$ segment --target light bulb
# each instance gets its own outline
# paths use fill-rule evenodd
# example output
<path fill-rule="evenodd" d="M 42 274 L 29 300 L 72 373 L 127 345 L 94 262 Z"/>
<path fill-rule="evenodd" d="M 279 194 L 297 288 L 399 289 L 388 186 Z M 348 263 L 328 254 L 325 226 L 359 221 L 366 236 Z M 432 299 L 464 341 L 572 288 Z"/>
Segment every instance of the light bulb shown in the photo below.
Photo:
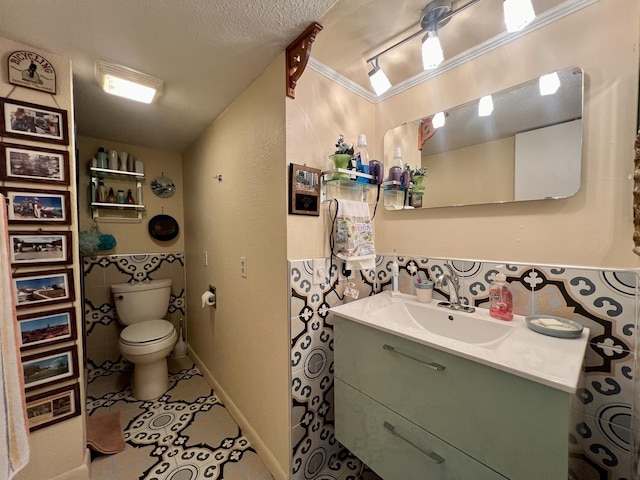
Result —
<path fill-rule="evenodd" d="M 521 30 L 535 18 L 535 12 L 532 5 L 531 0 L 504 0 L 503 6 L 504 14 L 504 18 L 508 33 L 509 32 L 515 32 Z"/>
<path fill-rule="evenodd" d="M 559 77 L 556 71 L 545 75 L 543 75 L 539 78 L 539 88 L 541 96 L 552 95 L 556 93 L 559 88 L 561 84 Z"/>
<path fill-rule="evenodd" d="M 437 30 L 429 30 L 423 39 L 422 48 L 422 57 L 424 70 L 436 68 L 444 59 L 443 53 L 438 35 Z"/>
<path fill-rule="evenodd" d="M 369 72 L 369 76 L 372 87 L 377 95 L 380 96 L 390 88 L 391 88 L 391 84 L 386 75 L 377 65 Z"/>
<path fill-rule="evenodd" d="M 492 95 L 482 96 L 479 102 L 478 113 L 480 117 L 490 116 L 492 114 L 494 106 L 493 107 Z"/>
<path fill-rule="evenodd" d="M 445 116 L 444 112 L 438 112 L 433 116 L 432 123 L 434 129 L 440 128 L 441 127 L 445 125 Z"/>

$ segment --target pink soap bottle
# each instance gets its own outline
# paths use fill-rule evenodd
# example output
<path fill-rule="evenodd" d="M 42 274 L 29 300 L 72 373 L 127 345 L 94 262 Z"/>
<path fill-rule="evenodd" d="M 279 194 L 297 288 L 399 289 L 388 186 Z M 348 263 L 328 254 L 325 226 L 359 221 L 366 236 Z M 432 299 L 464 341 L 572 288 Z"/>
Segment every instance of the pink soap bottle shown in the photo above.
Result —
<path fill-rule="evenodd" d="M 513 301 L 512 294 L 506 281 L 506 275 L 500 272 L 495 275 L 493 283 L 490 286 L 489 299 L 490 301 L 489 312 L 492 317 L 502 320 L 509 321 L 513 319 Z M 501 268 L 502 266 L 497 267 Z"/>

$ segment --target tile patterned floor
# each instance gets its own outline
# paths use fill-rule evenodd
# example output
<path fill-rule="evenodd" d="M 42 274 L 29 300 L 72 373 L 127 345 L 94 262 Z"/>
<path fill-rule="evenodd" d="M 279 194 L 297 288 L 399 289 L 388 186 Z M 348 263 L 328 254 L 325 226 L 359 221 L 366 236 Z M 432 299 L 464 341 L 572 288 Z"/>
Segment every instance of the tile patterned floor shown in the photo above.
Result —
<path fill-rule="evenodd" d="M 274 480 L 271 475 L 220 400 L 188 357 L 180 359 L 169 359 L 170 377 L 170 389 L 156 401 L 149 402 L 137 401 L 130 394 L 128 373 L 117 371 L 92 378 L 88 384 L 87 401 L 87 415 L 98 415 L 119 411 L 126 444 L 124 451 L 114 455 L 93 454 L 91 466 L 91 480 L 194 480 L 198 479 L 227 480 Z"/>

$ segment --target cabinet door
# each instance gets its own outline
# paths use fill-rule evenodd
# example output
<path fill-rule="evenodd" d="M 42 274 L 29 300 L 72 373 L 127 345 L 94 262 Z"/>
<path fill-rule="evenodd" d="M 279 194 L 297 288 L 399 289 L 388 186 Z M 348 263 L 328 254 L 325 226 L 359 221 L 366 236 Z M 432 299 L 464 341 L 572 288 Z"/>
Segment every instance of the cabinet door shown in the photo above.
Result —
<path fill-rule="evenodd" d="M 341 442 L 378 474 L 386 480 L 506 480 L 504 477 L 421 428 L 401 417 L 338 379 L 335 380 L 336 433 Z"/>
<path fill-rule="evenodd" d="M 568 469 L 569 394 L 507 373 L 346 320 L 336 316 L 334 320 L 335 330 L 335 376 L 481 462 L 514 480 L 566 480 Z"/>

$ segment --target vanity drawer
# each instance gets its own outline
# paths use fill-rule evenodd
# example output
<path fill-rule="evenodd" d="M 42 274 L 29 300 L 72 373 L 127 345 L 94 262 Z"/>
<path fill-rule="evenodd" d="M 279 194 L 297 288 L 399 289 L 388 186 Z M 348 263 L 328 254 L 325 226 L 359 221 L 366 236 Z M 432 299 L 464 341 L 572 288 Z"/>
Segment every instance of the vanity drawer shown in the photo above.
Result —
<path fill-rule="evenodd" d="M 569 394 L 519 377 L 339 317 L 334 315 L 335 347 L 335 377 L 350 385 L 476 459 L 514 480 L 566 480 L 568 471 Z"/>
<path fill-rule="evenodd" d="M 336 438 L 385 480 L 506 480 L 501 475 L 376 402 L 338 379 L 335 380 L 335 406 Z"/>

